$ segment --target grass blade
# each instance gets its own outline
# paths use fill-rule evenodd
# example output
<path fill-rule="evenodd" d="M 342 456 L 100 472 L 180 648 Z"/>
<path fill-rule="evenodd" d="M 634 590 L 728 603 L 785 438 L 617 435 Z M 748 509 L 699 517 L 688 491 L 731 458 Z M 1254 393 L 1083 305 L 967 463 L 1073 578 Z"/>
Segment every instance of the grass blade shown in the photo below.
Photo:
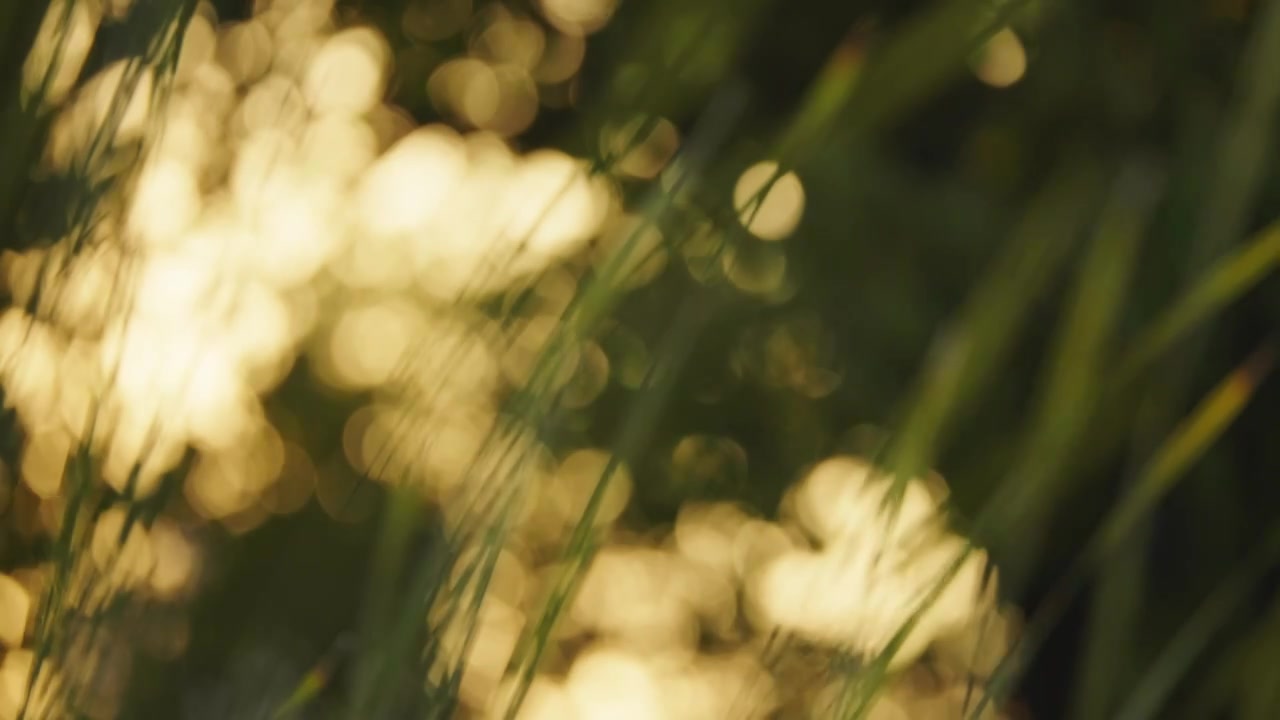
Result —
<path fill-rule="evenodd" d="M 1268 534 L 1254 551 L 1201 605 L 1169 642 L 1130 693 L 1115 716 L 1116 720 L 1148 720 L 1157 717 L 1180 680 L 1190 671 L 1192 664 L 1214 637 L 1246 601 L 1250 590 L 1255 587 L 1262 576 L 1280 561 L 1280 528 Z"/>
<path fill-rule="evenodd" d="M 1065 572 L 1036 615 L 1028 624 L 1021 639 L 993 676 L 990 687 L 969 717 L 977 719 L 989 703 L 1001 701 L 1017 681 L 1024 666 L 1066 611 L 1083 583 L 1102 561 L 1113 553 L 1135 527 L 1172 488 L 1193 464 L 1238 416 L 1270 369 L 1273 357 L 1272 346 L 1264 345 L 1213 389 L 1161 445 L 1137 477 L 1131 489 L 1111 511 L 1069 569 Z"/>
<path fill-rule="evenodd" d="M 1269 343 L 1257 351 L 1215 388 L 1182 423 L 1156 453 L 1140 476 L 1134 488 L 1112 511 L 1101 529 L 1096 553 L 1113 548 L 1155 504 L 1166 495 L 1176 482 L 1238 416 L 1272 367 L 1274 359 L 1274 349 Z"/>
<path fill-rule="evenodd" d="M 952 418 L 965 401 L 979 393 L 1003 359 L 1036 299 L 1065 259 L 1092 200 L 1098 172 L 1091 166 L 1076 163 L 1061 171 L 1035 199 L 1021 223 L 952 326 L 936 342 L 925 367 L 918 390 L 889 450 L 888 466 L 901 479 L 918 475 L 929 467 Z"/>
<path fill-rule="evenodd" d="M 1218 261 L 1171 307 L 1142 333 L 1119 362 L 1116 375 L 1118 384 L 1122 385 L 1133 380 L 1156 359 L 1164 354 L 1179 340 L 1205 323 L 1228 305 L 1280 268 L 1280 222 L 1266 228 L 1246 245 Z"/>
<path fill-rule="evenodd" d="M 551 593 L 529 635 L 523 639 L 512 663 L 516 684 L 504 717 L 508 720 L 514 719 L 528 691 L 555 624 L 568 605 L 594 553 L 593 534 L 596 514 L 618 464 L 625 459 L 636 461 L 660 419 L 660 411 L 669 397 L 681 366 L 691 351 L 698 333 L 705 327 L 711 315 L 711 307 L 699 309 L 690 303 L 686 311 L 677 314 L 654 364 L 645 378 L 635 405 L 629 412 L 616 442 L 609 462 L 598 480 L 586 507 L 576 524 L 561 559 L 561 567 Z"/>
<path fill-rule="evenodd" d="M 1004 588 L 1018 588 L 1043 542 L 1043 521 L 1061 492 L 1064 465 L 1076 447 L 1097 399 L 1106 357 L 1140 243 L 1156 197 L 1148 172 L 1131 166 L 1120 177 L 1104 212 L 1090 249 L 1077 274 L 1072 303 L 1061 326 L 1041 397 L 1020 455 L 996 499 L 993 540 L 1011 546 L 1001 554 Z"/>

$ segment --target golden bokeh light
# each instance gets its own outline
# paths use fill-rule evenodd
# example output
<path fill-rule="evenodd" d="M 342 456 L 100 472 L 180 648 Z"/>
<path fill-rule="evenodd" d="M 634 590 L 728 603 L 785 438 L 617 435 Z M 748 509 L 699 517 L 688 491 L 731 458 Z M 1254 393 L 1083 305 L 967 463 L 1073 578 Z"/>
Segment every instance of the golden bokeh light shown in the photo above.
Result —
<path fill-rule="evenodd" d="M 377 135 L 367 122 L 361 119 L 331 115 L 314 119 L 305 129 L 299 150 L 302 167 L 307 171 L 331 178 L 336 181 L 344 183 L 353 180 L 376 159 L 378 147 Z"/>
<path fill-rule="evenodd" d="M 649 327 L 606 321 L 594 335 L 567 321 L 586 281 L 602 277 L 621 292 L 675 279 L 664 274 L 679 237 L 628 203 L 641 180 L 671 191 L 682 134 L 667 117 L 616 118 L 595 138 L 608 172 L 559 150 L 530 148 L 517 138 L 535 122 L 539 106 L 572 98 L 590 36 L 614 16 L 617 0 L 538 0 L 542 20 L 500 3 L 475 8 L 470 0 L 407 0 L 399 21 L 417 72 L 396 75 L 389 41 L 370 25 L 337 30 L 332 0 L 259 0 L 250 19 L 222 25 L 207 2 L 196 9 L 171 87 L 140 75 L 112 143 L 142 142 L 142 155 L 121 206 L 96 225 L 87 250 L 58 238 L 48 249 L 4 254 L 5 288 L 34 314 L 11 308 L 0 319 L 0 381 L 26 432 L 19 491 L 0 497 L 36 534 L 57 532 L 70 514 L 65 465 L 81 443 L 101 458 L 101 482 L 117 493 L 88 530 L 87 570 L 177 613 L 148 624 L 144 646 L 166 660 L 180 656 L 193 633 L 182 605 L 200 586 L 206 525 L 240 534 L 315 503 L 334 520 L 357 523 L 375 513 L 388 483 L 399 483 L 439 507 L 445 529 L 509 519 L 509 535 L 493 547 L 459 547 L 458 568 L 494 559 L 470 645 L 456 622 L 440 633 L 443 650 L 465 668 L 459 691 L 470 716 L 502 711 L 517 643 L 565 568 L 564 548 L 590 505 L 595 549 L 518 718 L 636 719 L 769 718 L 792 690 L 763 667 L 758 652 L 774 630 L 868 654 L 883 648 L 920 594 L 960 550 L 924 480 L 909 483 L 895 523 L 885 522 L 886 480 L 869 462 L 841 456 L 816 465 L 788 492 L 776 522 L 726 502 L 686 503 L 670 527 L 635 528 L 627 506 L 650 472 L 679 489 L 734 489 L 748 479 L 747 452 L 731 436 L 675 435 L 669 458 L 631 469 L 598 447 L 588 408 L 616 386 L 640 389 L 653 367 Z M 775 305 L 795 291 L 782 244 L 804 217 L 805 190 L 798 176 L 764 161 L 743 172 L 732 194 L 739 220 L 754 238 L 730 238 L 708 224 L 678 248 L 698 282 L 721 281 Z M 840 381 L 822 324 L 800 318 L 763 326 L 734 357 L 734 368 L 812 399 L 828 396 Z M 971 618 L 997 612 L 993 595 L 981 593 L 983 558 L 973 558 L 909 637 L 894 669 L 925 651 L 986 668 L 994 655 L 972 632 Z M 70 101 L 54 111 L 47 161 L 53 170 L 77 166 L 129 73 L 117 62 L 73 93 L 73 78 L 51 77 L 48 99 Z M 47 565 L 0 577 L 0 707 L 20 705 L 32 659 L 22 647 L 32 609 L 55 569 Z M 274 396 L 298 367 L 346 412 L 338 448 L 307 442 L 301 419 L 280 414 Z M 506 412 L 510 398 L 552 398 L 578 435 L 567 443 Z M 404 76 L 421 91 L 424 77 L 429 99 L 449 122 L 425 126 L 384 98 Z M 76 4 L 64 64 L 78 69 L 87 57 L 100 5 Z M 159 517 L 142 519 L 132 504 L 162 488 L 181 491 Z M 57 34 L 45 27 L 33 55 L 46 61 Z M 952 696 L 939 690 L 917 707 L 951 708 Z M 104 676 L 122 688 L 129 664 L 121 659 Z M 43 76 L 31 60 L 23 73 L 28 87 Z M 997 35 L 987 55 L 1013 57 Z M 114 707 L 110 688 L 88 696 Z M 1017 630 L 1005 624 L 998 646 Z M 162 112 L 150 105 L 170 92 Z"/>
<path fill-rule="evenodd" d="M 331 29 L 336 0 L 259 0 L 255 6 L 258 18 L 273 30 L 274 34 L 280 37 L 287 38 L 317 34 L 327 29 Z"/>
<path fill-rule="evenodd" d="M 174 468 L 180 461 L 186 437 L 177 435 L 174 431 L 157 423 L 154 417 L 138 417 L 145 409 L 132 408 L 122 403 L 114 403 L 108 409 L 113 430 L 107 443 L 102 470 L 104 482 L 118 492 L 129 493 L 138 498 L 148 497 L 158 488 L 163 473 Z"/>
<path fill-rule="evenodd" d="M 634 390 L 643 384 L 651 369 L 652 359 L 648 347 L 642 338 L 622 325 L 613 323 L 607 324 L 601 335 L 601 343 L 609 357 L 610 368 L 613 379 L 623 387 Z"/>
<path fill-rule="evenodd" d="M 149 534 L 150 545 L 154 556 L 154 565 L 149 579 L 151 591 L 160 598 L 172 599 L 182 595 L 190 588 L 196 576 L 199 565 L 199 556 L 196 549 L 183 531 L 171 522 L 162 519 L 151 528 Z"/>
<path fill-rule="evenodd" d="M 642 658 L 619 649 L 603 647 L 588 652 L 576 660 L 567 677 L 567 691 L 571 705 L 579 718 L 610 718 L 614 720 L 661 720 L 665 717 L 660 685 L 652 669 Z"/>
<path fill-rule="evenodd" d="M 29 97 L 38 94 L 46 104 L 54 105 L 62 101 L 71 91 L 91 50 L 101 17 L 100 6 L 73 0 L 53 0 L 48 6 L 23 67 L 23 91 Z"/>
<path fill-rule="evenodd" d="M 188 81 L 199 67 L 216 61 L 216 55 L 218 38 L 215 26 L 216 19 L 211 19 L 202 13 L 196 12 L 187 25 L 177 67 L 174 77 L 180 82 Z"/>
<path fill-rule="evenodd" d="M 549 22 L 559 30 L 568 34 L 585 35 L 598 31 L 605 26 L 616 10 L 618 0 L 538 0 L 538 5 Z"/>
<path fill-rule="evenodd" d="M 21 468 L 22 479 L 29 489 L 39 497 L 49 499 L 57 496 L 62 486 L 65 466 L 72 447 L 70 435 L 54 430 L 48 430 L 29 437 L 23 453 Z"/>
<path fill-rule="evenodd" d="M 515 720 L 584 720 L 581 716 L 577 715 L 563 683 L 544 677 L 535 677 L 529 685 L 519 709 L 514 716 Z M 488 704 L 489 711 L 486 717 L 495 720 L 506 717 L 511 695 L 513 694 L 514 681 L 508 681 L 503 688 L 494 693 Z"/>
<path fill-rule="evenodd" d="M 592 259 L 598 270 L 610 273 L 618 286 L 628 289 L 638 288 L 649 283 L 659 276 L 666 267 L 668 252 L 661 232 L 654 224 L 641 216 L 625 214 L 615 219 L 592 248 Z"/>
<path fill-rule="evenodd" d="M 653 179 L 663 170 L 674 156 L 680 144 L 679 132 L 669 120 L 660 117 L 652 118 L 640 117 L 616 128 L 606 128 L 602 133 L 600 145 L 602 154 L 615 160 L 615 169 L 623 175 L 638 179 Z"/>
<path fill-rule="evenodd" d="M 316 470 L 310 456 L 299 445 L 289 442 L 285 444 L 284 464 L 279 479 L 265 490 L 262 495 L 262 506 L 274 514 L 290 514 L 301 510 L 311 498 L 316 482 Z"/>
<path fill-rule="evenodd" d="M 738 536 L 750 518 L 737 506 L 726 503 L 701 504 L 697 503 L 685 503 L 678 512 L 673 532 L 676 547 L 682 555 L 709 569 L 726 574 L 733 574 L 735 561 L 735 546 Z"/>
<path fill-rule="evenodd" d="M 728 437 L 697 434 L 691 434 L 680 439 L 673 449 L 671 457 L 672 480 L 677 484 L 688 487 L 703 487 L 708 486 L 737 487 L 746 480 L 747 466 L 747 456 L 740 444 Z"/>
<path fill-rule="evenodd" d="M 111 145 L 118 146 L 141 140 L 151 116 L 151 103 L 154 89 L 153 74 L 148 68 L 135 73 L 129 69 L 127 61 L 119 60 L 109 65 L 80 86 L 69 103 L 57 116 L 52 125 L 46 154 L 49 164 L 56 169 L 70 168 L 76 159 L 95 146 L 99 134 L 115 131 L 110 135 Z M 112 110 L 118 103 L 123 105 L 123 111 Z"/>
<path fill-rule="evenodd" d="M 607 385 L 610 375 L 610 364 L 607 356 L 597 343 L 586 343 L 578 357 L 575 372 L 562 391 L 561 400 L 565 407 L 577 409 L 586 407 L 595 401 Z"/>
<path fill-rule="evenodd" d="M 545 45 L 539 62 L 532 72 L 534 79 L 541 83 L 553 84 L 568 81 L 578 73 L 585 56 L 585 41 L 581 36 L 574 34 L 555 33 L 545 40 Z"/>
<path fill-rule="evenodd" d="M 495 598 L 487 597 L 479 611 L 466 660 L 465 669 L 459 691 L 460 698 L 469 705 L 483 707 L 496 692 L 503 678 L 503 672 L 514 651 L 525 620 L 522 612 Z M 458 648 L 449 648 L 446 642 L 446 649 L 458 652 Z"/>
<path fill-rule="evenodd" d="M 186 479 L 184 485 L 185 496 L 194 510 L 206 519 L 230 521 L 252 509 L 259 515 L 266 512 L 259 508 L 259 499 L 280 476 L 285 464 L 285 446 L 278 433 L 269 425 L 264 424 L 254 436 L 240 446 L 216 453 L 206 453 L 201 456 Z"/>
<path fill-rule="evenodd" d="M 535 22 L 514 15 L 500 4 L 485 7 L 484 18 L 469 44 L 470 54 L 493 64 L 510 64 L 529 71 L 538 66 L 545 46 L 545 37 L 541 27 Z"/>
<path fill-rule="evenodd" d="M 31 609 L 31 598 L 24 586 L 8 574 L 0 574 L 0 645 L 11 650 L 22 646 Z"/>
<path fill-rule="evenodd" d="M 369 29 L 357 28 L 342 31 L 331 36 L 325 41 L 309 64 L 303 87 L 308 104 L 313 111 L 322 115 L 333 114 L 356 116 L 365 113 L 381 100 L 390 52 L 383 38 L 377 33 Z"/>
<path fill-rule="evenodd" d="M 224 26 L 219 32 L 216 54 L 217 62 L 229 72 L 233 80 L 239 85 L 244 86 L 256 80 L 266 73 L 271 64 L 274 47 L 270 30 L 262 21 L 255 19 L 248 21 Z"/>
<path fill-rule="evenodd" d="M 805 193 L 799 178 L 792 172 L 781 173 L 776 162 L 761 162 L 752 166 L 742 173 L 734 187 L 733 200 L 741 222 L 753 235 L 763 240 L 781 240 L 791 235 L 799 224 L 805 206 Z"/>
<path fill-rule="evenodd" d="M 328 350 L 339 379 L 345 386 L 352 388 L 365 388 L 378 386 L 389 382 L 413 339 L 419 335 L 424 319 L 411 303 L 401 300 L 389 300 L 378 303 L 344 309 L 330 334 Z"/>
<path fill-rule="evenodd" d="M 362 180 L 357 203 L 360 220 L 365 227 L 376 233 L 391 235 L 425 230 L 454 187 L 461 181 L 466 168 L 465 148 L 457 134 L 439 125 L 414 131 L 400 140 L 371 166 Z"/>
<path fill-rule="evenodd" d="M 604 182 L 587 174 L 585 164 L 557 151 L 541 150 L 526 155 L 516 172 L 508 192 L 507 236 L 535 255 L 549 259 L 563 257 L 579 249 L 598 232 L 609 211 L 611 198 Z"/>
<path fill-rule="evenodd" d="M 776 554 L 749 578 L 748 605 L 753 622 L 762 628 L 779 627 L 815 641 L 849 646 L 867 655 L 882 651 L 934 586 L 945 579 L 948 568 L 965 552 L 965 541 L 944 531 L 933 494 L 918 479 L 908 483 L 902 501 L 895 508 L 885 505 L 893 481 L 881 471 L 859 458 L 840 456 L 818 463 L 784 501 L 784 510 L 793 514 L 817 542 L 817 548 L 799 547 Z M 981 612 L 984 560 L 980 553 L 971 553 L 920 616 L 892 659 L 892 667 L 907 667 L 937 639 L 960 630 Z"/>
<path fill-rule="evenodd" d="M 498 77 L 491 65 L 475 58 L 458 58 L 447 62 L 436 69 L 428 79 L 427 90 L 437 108 L 474 127 L 481 127 L 492 120 L 500 109 L 502 88 Z"/>
<path fill-rule="evenodd" d="M 25 703 L 31 705 L 27 698 L 28 681 L 34 664 L 35 655 L 32 650 L 16 649 L 5 653 L 0 665 L 0 717 L 16 717 Z M 50 673 L 41 673 L 47 678 Z M 41 707 L 38 702 L 35 707 Z"/>
<path fill-rule="evenodd" d="M 129 218 L 130 228 L 144 245 L 155 247 L 164 247 L 176 243 L 184 230 L 188 228 L 198 216 L 202 201 L 197 178 L 190 166 L 172 159 L 161 159 L 147 166 L 141 173 L 133 195 Z"/>
<path fill-rule="evenodd" d="M 553 341 L 559 328 L 558 318 L 548 315 L 537 315 L 512 324 L 510 331 L 510 340 L 501 359 L 501 367 L 504 376 L 512 386 L 524 387 L 539 368 L 544 352 Z M 559 389 L 570 381 L 577 369 L 580 356 L 575 348 L 560 348 L 559 364 L 554 373 L 543 380 L 551 390 Z"/>
<path fill-rule="evenodd" d="M 998 88 L 1008 87 L 1018 82 L 1027 70 L 1027 58 L 1025 48 L 1016 33 L 1008 28 L 1004 28 L 991 37 L 979 52 L 973 69 L 979 80 L 990 86 Z"/>
<path fill-rule="evenodd" d="M 602 494 L 596 502 L 595 523 L 604 525 L 614 522 L 623 512 L 631 496 L 633 482 L 629 469 L 620 461 L 612 461 L 609 453 L 598 449 L 582 449 L 567 455 L 555 471 L 549 491 L 563 523 L 571 525 L 583 516 L 592 497 L 608 469 L 608 481 Z"/>
<path fill-rule="evenodd" d="M 779 247 L 761 244 L 728 246 L 720 256 L 720 264 L 726 279 L 741 292 L 771 300 L 780 293 L 784 293 L 787 286 L 787 257 Z"/>
<path fill-rule="evenodd" d="M 571 611 L 579 624 L 635 652 L 647 654 L 677 652 L 686 655 L 695 651 L 698 634 L 698 624 L 692 599 L 697 596 L 697 577 L 692 568 L 677 555 L 647 548 L 615 545 L 599 551 L 583 578 L 578 595 Z"/>
<path fill-rule="evenodd" d="M 111 507 L 99 516 L 93 529 L 90 552 L 99 570 L 110 583 L 130 587 L 146 582 L 155 568 L 156 554 L 150 533 L 125 510 L 119 507 Z"/>

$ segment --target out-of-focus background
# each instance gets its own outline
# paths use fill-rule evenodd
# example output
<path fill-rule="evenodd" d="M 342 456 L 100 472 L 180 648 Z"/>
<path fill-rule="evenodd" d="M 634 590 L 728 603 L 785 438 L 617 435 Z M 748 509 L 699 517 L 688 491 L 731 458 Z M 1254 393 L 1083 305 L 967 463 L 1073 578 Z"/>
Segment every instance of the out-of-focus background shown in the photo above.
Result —
<path fill-rule="evenodd" d="M 1280 397 L 1268 379 L 1280 316 L 1280 3 L 1268 0 L 843 2 L 831 0 L 100 0 L 40 0 L 1 8 L 0 220 L 6 309 L 0 323 L 4 416 L 0 607 L 4 717 L 174 718 L 503 717 L 515 687 L 525 718 L 1273 718 L 1279 713 L 1280 601 L 1276 594 Z M 896 504 L 923 529 L 916 543 L 894 525 Z M 944 573 L 963 538 L 982 550 Z"/>

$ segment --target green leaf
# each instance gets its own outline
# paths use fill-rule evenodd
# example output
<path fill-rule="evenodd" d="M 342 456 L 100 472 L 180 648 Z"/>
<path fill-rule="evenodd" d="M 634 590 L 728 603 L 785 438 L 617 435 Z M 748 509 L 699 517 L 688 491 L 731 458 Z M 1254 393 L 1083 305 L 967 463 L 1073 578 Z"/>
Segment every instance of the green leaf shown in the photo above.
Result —
<path fill-rule="evenodd" d="M 1139 335 L 1129 351 L 1121 359 L 1116 370 L 1117 384 L 1122 385 L 1134 379 L 1155 360 L 1166 353 L 1178 341 L 1206 322 L 1280 267 L 1280 222 L 1269 226 L 1243 246 L 1224 257 L 1206 271 L 1190 289 L 1158 319 Z"/>
<path fill-rule="evenodd" d="M 1111 511 L 1069 568 L 1061 577 L 1025 629 L 1023 636 L 995 673 L 985 695 L 969 717 L 976 718 L 991 701 L 1001 701 L 1017 681 L 1024 666 L 1063 615 L 1085 581 L 1119 545 L 1242 411 L 1271 366 L 1273 351 L 1268 344 L 1260 349 L 1214 388 L 1161 445 L 1137 476 L 1132 488 Z"/>
<path fill-rule="evenodd" d="M 1248 599 L 1249 593 L 1266 573 L 1280 561 L 1280 527 L 1272 530 L 1202 604 L 1172 638 L 1133 688 L 1115 716 L 1116 720 L 1148 720 L 1158 717 L 1177 685 L 1191 669 L 1193 663 L 1211 641 L 1236 614 Z"/>
<path fill-rule="evenodd" d="M 1034 304 L 1065 259 L 1091 203 L 1097 183 L 1097 170 L 1088 164 L 1073 163 L 1061 170 L 1031 204 L 1003 251 L 980 282 L 955 321 L 936 342 L 919 382 L 919 387 L 889 451 L 888 467 L 896 473 L 900 483 L 927 470 L 956 411 L 969 399 L 980 394 L 1002 362 Z"/>

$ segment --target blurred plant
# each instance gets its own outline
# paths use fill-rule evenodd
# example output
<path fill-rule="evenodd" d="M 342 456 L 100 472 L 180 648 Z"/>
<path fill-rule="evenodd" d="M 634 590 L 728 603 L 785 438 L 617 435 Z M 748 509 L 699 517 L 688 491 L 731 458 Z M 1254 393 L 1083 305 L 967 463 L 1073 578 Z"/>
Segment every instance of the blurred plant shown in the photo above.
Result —
<path fill-rule="evenodd" d="M 1159 652 L 1135 642 L 1152 513 L 1243 412 L 1270 372 L 1274 338 L 1249 336 L 1253 353 L 1183 418 L 1210 322 L 1275 272 L 1280 248 L 1273 226 L 1233 248 L 1257 224 L 1280 91 L 1280 2 L 1251 9 L 1238 86 L 1205 173 L 1161 148 L 1070 132 L 1037 159 L 1007 149 L 1034 146 L 1033 121 L 1015 116 L 962 123 L 977 160 L 947 170 L 979 188 L 953 211 L 955 188 L 911 173 L 893 135 L 970 72 L 996 108 L 1010 95 L 1049 107 L 1074 92 L 1061 39 L 1102 12 L 1015 0 L 948 0 L 912 10 L 848 10 L 793 108 L 773 109 L 747 63 L 785 8 L 764 2 L 258 0 L 243 7 L 190 0 L 58 0 L 0 10 L 4 57 L 23 58 L 0 81 L 7 154 L 0 175 L 7 308 L 0 318 L 0 379 L 9 416 L 0 594 L 0 717 L 38 717 L 967 718 L 1008 717 L 1032 659 L 1097 572 L 1088 635 L 1070 706 L 1077 717 L 1148 717 L 1168 709 L 1172 693 L 1276 563 L 1270 534 Z M 297 619 L 256 609 L 287 601 L 240 560 L 273 545 L 292 567 L 333 561 L 347 532 L 369 539 L 364 582 L 323 567 L 329 594 L 304 590 Z M 1049 522 L 1107 473 L 1127 480 L 1085 542 L 1057 542 Z M 906 329 L 931 291 L 944 299 L 915 330 L 933 343 L 911 388 L 890 332 L 856 334 L 867 315 Z M 1183 194 L 1195 210 L 1176 293 L 1150 247 L 1179 225 Z M 1264 717 L 1275 698 L 1246 691 L 1223 701 L 1213 677 L 1197 718 L 1229 706 Z M 951 319 L 951 290 L 909 284 L 923 274 L 974 286 Z M 887 235 L 863 264 L 840 262 L 872 232 Z M 918 231 L 935 211 L 962 248 Z M 888 427 L 837 438 L 851 416 Z M 885 392 L 866 390 L 883 365 L 900 368 Z M 317 519 L 302 545 L 272 533 Z M 1275 643 L 1232 650 L 1231 657 L 1266 657 Z M 953 448 L 975 437 L 976 471 Z M 822 277 L 836 277 L 837 299 L 822 304 Z M 235 600 L 236 576 L 261 600 Z"/>

